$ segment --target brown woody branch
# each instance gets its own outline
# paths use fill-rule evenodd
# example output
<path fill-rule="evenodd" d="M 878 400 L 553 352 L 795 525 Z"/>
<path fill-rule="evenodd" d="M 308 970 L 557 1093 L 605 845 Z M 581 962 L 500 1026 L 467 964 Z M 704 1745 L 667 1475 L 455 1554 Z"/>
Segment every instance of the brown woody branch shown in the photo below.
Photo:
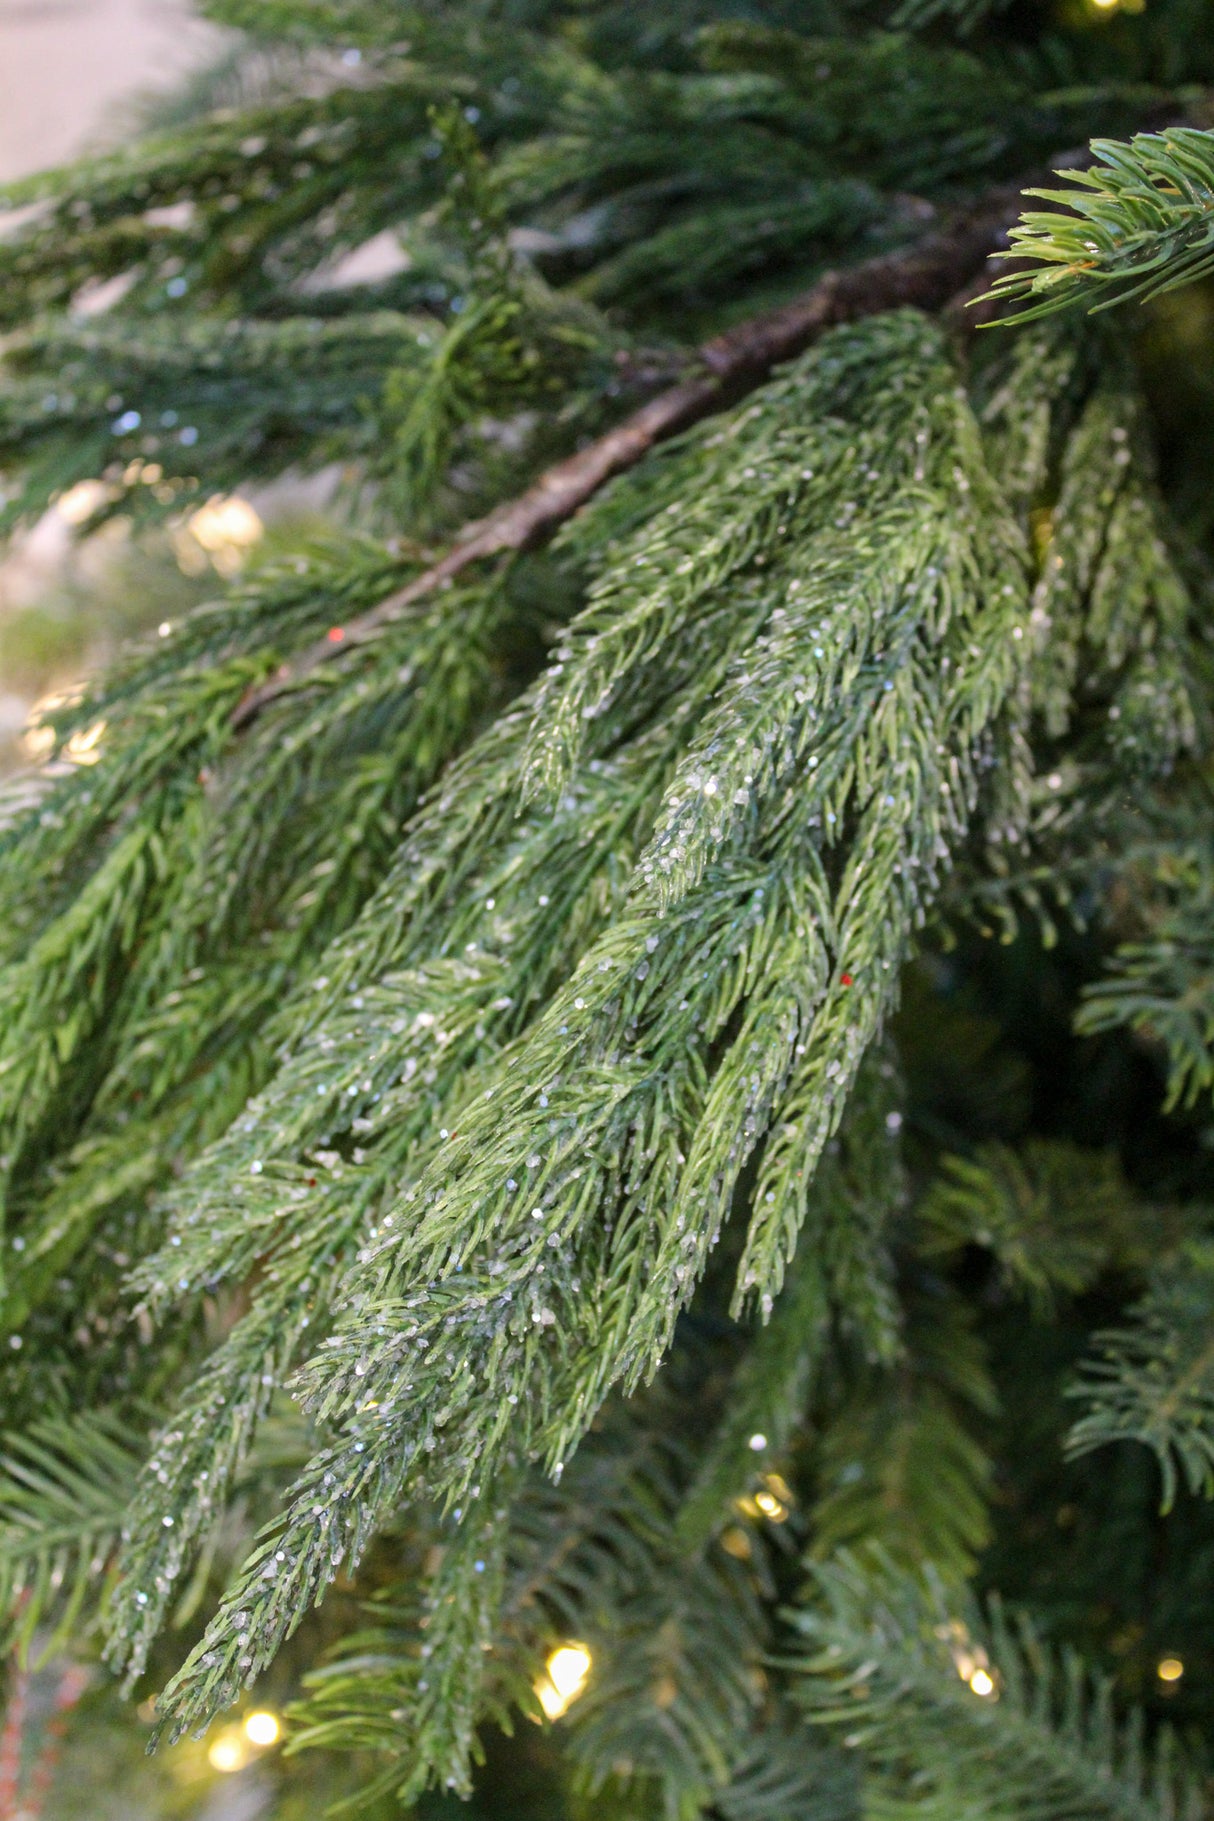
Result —
<path fill-rule="evenodd" d="M 994 189 L 979 204 L 909 246 L 827 274 L 791 303 L 743 322 L 699 348 L 696 370 L 646 403 L 609 432 L 546 471 L 525 493 L 465 527 L 446 554 L 413 580 L 282 667 L 268 682 L 247 694 L 233 712 L 233 726 L 241 728 L 326 661 L 370 639 L 419 600 L 483 558 L 534 547 L 546 540 L 610 479 L 639 462 L 654 445 L 732 403 L 767 377 L 775 366 L 799 354 L 832 326 L 903 306 L 939 311 L 975 280 L 990 256 L 1004 248 L 1022 204 L 1022 185 Z"/>

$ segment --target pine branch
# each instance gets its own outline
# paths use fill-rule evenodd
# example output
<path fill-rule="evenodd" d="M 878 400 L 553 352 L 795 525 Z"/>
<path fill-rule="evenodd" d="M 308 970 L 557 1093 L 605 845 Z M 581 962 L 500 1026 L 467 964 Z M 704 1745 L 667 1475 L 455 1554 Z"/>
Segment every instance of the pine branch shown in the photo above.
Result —
<path fill-rule="evenodd" d="M 1208 1242 L 1190 1242 L 1175 1261 L 1160 1270 L 1146 1297 L 1136 1306 L 1126 1327 L 1097 1336 L 1096 1354 L 1067 1392 L 1088 1406 L 1067 1437 L 1067 1452 L 1074 1457 L 1115 1441 L 1132 1439 L 1153 1449 L 1162 1474 L 1162 1509 L 1166 1512 L 1174 1505 L 1181 1479 L 1193 1495 L 1214 1496 L 1214 1252 Z"/>
<path fill-rule="evenodd" d="M 989 1503 L 993 1464 L 980 1438 L 999 1407 L 982 1343 L 964 1303 L 954 1296 L 934 1294 L 910 1298 L 901 1353 L 882 1370 L 871 1365 L 854 1375 L 851 1391 L 822 1425 L 815 1456 L 817 1486 L 810 1560 L 829 1561 L 842 1549 L 876 1545 L 902 1566 L 917 1569 L 930 1562 L 952 1585 L 964 1583 L 990 1534 Z"/>
<path fill-rule="evenodd" d="M 389 1591 L 310 1689 L 307 1743 L 383 1751 L 388 1794 L 471 1785 L 479 1727 L 534 1710 L 532 1683 L 554 1640 L 586 1639 L 594 1673 L 559 1737 L 590 1801 L 741 1821 L 856 1814 L 855 1757 L 804 1750 L 769 1643 L 776 1560 L 754 1507 L 720 1520 L 777 1447 L 811 1551 L 882 1538 L 903 1566 L 931 1557 L 956 1582 L 985 1538 L 991 1384 L 971 1320 L 982 1246 L 1036 1297 L 1083 1288 L 1106 1261 L 1143 1263 L 1119 1180 L 1086 1181 L 1086 1160 L 985 1148 L 947 1166 L 918 1221 L 906 1206 L 890 1021 L 927 918 L 981 902 L 1010 918 L 1058 857 L 1059 897 L 1106 888 L 1114 801 L 1150 817 L 1207 733 L 1194 601 L 1152 474 L 1149 426 L 1127 364 L 1108 335 L 1008 336 L 961 364 L 946 331 L 1016 208 L 1009 190 L 946 217 L 959 196 L 1150 100 L 1141 88 L 1037 97 L 1026 62 L 853 28 L 825 41 L 765 25 L 765 7 L 697 34 L 700 0 L 658 17 L 632 0 L 530 9 L 516 33 L 494 5 L 410 6 L 407 51 L 395 0 L 213 0 L 262 31 L 366 53 L 356 78 L 326 62 L 314 93 L 205 123 L 94 167 L 0 252 L 13 320 L 64 307 L 86 269 L 133 277 L 109 321 L 36 323 L 8 348 L 10 450 L 43 462 L 29 490 L 204 424 L 163 463 L 201 478 L 339 448 L 405 500 L 420 533 L 478 514 L 445 552 L 369 545 L 259 574 L 51 717 L 64 776 L 0 837 L 0 1107 L 12 1132 L 8 1319 L 25 1323 L 6 1368 L 26 1408 L 53 1382 L 83 1402 L 154 1364 L 164 1419 L 127 1490 L 108 1624 L 110 1660 L 139 1674 L 184 1579 L 200 1596 L 274 1397 L 289 1389 L 318 1419 L 267 1472 L 274 1514 L 160 1706 L 166 1732 L 202 1723 L 264 1669 L 345 1566 Z M 900 1715 L 872 1732 L 866 1813 L 1109 1821 L 1176 1806 L 1165 1775 L 1154 1799 L 1075 1666 L 1068 1712 L 994 1625 L 990 1708 L 960 1677 L 958 1622 L 870 1575 L 818 1681 L 847 1663 L 847 1699 Z M 356 295 L 315 297 L 330 255 L 391 224 L 414 260 L 380 315 Z M 841 267 L 685 356 L 630 354 L 578 298 L 609 298 L 624 333 L 677 323 L 684 344 L 815 277 Z M 742 1359 L 707 1436 L 702 1337 L 726 1332 Z M 660 384 L 670 388 L 484 518 L 492 502 Z M 696 1393 L 670 1424 L 638 1387 L 658 1371 Z M 622 1467 L 604 1441 L 624 1392 L 641 1440 Z M 910 0 L 917 17 L 964 22 L 983 0 Z M 103 725 L 97 765 L 68 774 L 69 737 Z M 905 1594 L 913 1612 L 870 1665 L 873 1635 Z M 933 1131 L 916 1100 L 911 1165 L 929 1168 Z M 119 1338 L 117 1272 L 145 1302 Z M 1202 1412 L 1182 1444 L 1208 1472 Z"/>
<path fill-rule="evenodd" d="M 109 514 L 121 509 L 140 517 L 177 510 L 199 495 L 199 439 L 206 451 L 207 490 L 231 489 L 292 468 L 307 470 L 337 459 L 369 458 L 383 430 L 367 404 L 383 390 L 385 372 L 403 378 L 425 372 L 441 336 L 430 318 L 386 310 L 348 314 L 333 323 L 300 314 L 284 322 L 222 320 L 204 316 L 169 325 L 118 314 L 91 322 L 54 319 L 6 336 L 0 403 L 0 462 L 23 467 L 21 482 L 0 504 L 0 530 L 7 532 L 43 509 L 45 476 L 59 489 L 106 472 L 110 486 Z M 153 446 L 158 479 L 151 486 L 143 480 Z M 119 412 L 113 399 L 138 399 L 138 410 Z"/>
<path fill-rule="evenodd" d="M 24 1148 L 36 1139 L 58 1093 L 63 1092 L 73 1064 L 82 1060 L 94 1072 L 98 1066 L 102 1024 L 116 992 L 116 981 L 136 941 L 144 904 L 164 874 L 165 851 L 155 826 L 144 825 L 122 837 L 67 914 L 19 961 L 0 973 L 0 1013 L 4 1027 L 0 1047 L 0 1115 L 6 1139 L 6 1153 L 0 1164 L 0 1199 L 23 1159 Z M 0 1271 L 0 1296 L 5 1288 Z"/>
<path fill-rule="evenodd" d="M 6 1635 L 24 1655 L 36 1630 L 51 1625 L 48 1653 L 81 1628 L 88 1596 L 102 1594 L 142 1450 L 142 1437 L 133 1443 L 130 1425 L 107 1412 L 94 1410 L 77 1417 L 47 1417 L 32 1424 L 24 1433 L 5 1435 L 0 1456 L 0 1618 Z"/>
<path fill-rule="evenodd" d="M 655 1790 L 665 1816 L 696 1815 L 730 1784 L 741 1741 L 747 1741 L 757 1720 L 761 1685 L 756 1671 L 765 1637 L 764 1615 L 748 1568 L 722 1553 L 709 1564 L 681 1574 L 673 1562 L 626 1590 L 603 1633 L 603 1658 L 572 1718 L 567 1751 L 575 1766 L 576 1784 L 590 1798 L 600 1797 L 610 1785 L 623 1786 L 636 1800 Z"/>
<path fill-rule="evenodd" d="M 688 1548 L 699 1548 L 725 1522 L 732 1502 L 747 1491 L 764 1462 L 778 1456 L 803 1418 L 815 1379 L 828 1352 L 832 1323 L 856 1334 L 869 1358 L 892 1360 L 900 1350 L 899 1316 L 892 1290 L 892 1261 L 886 1255 L 889 1231 L 905 1193 L 898 1132 L 901 1116 L 894 1108 L 899 1085 L 893 1058 L 883 1053 L 869 1060 L 857 1081 L 839 1138 L 828 1148 L 814 1176 L 802 1239 L 769 1319 L 759 1328 L 733 1377 L 724 1414 L 701 1457 L 694 1480 L 678 1516 L 678 1533 Z"/>
<path fill-rule="evenodd" d="M 823 1776 L 822 1801 L 855 1790 L 847 1766 L 800 1743 L 801 1775 L 793 1777 L 793 1739 L 778 1761 L 760 1765 L 753 1729 L 756 1712 L 755 1664 L 766 1635 L 753 1581 L 764 1576 L 761 1538 L 754 1532 L 749 1569 L 723 1553 L 689 1557 L 675 1544 L 669 1523 L 686 1484 L 685 1448 L 663 1432 L 680 1422 L 680 1407 L 657 1397 L 643 1417 L 616 1407 L 576 1459 L 559 1487 L 509 1473 L 494 1495 L 430 1530 L 423 1515 L 400 1576 L 370 1610 L 371 1626 L 345 1643 L 332 1662 L 309 1677 L 307 1698 L 296 1712 L 295 1748 L 374 1749 L 389 1761 L 375 1784 L 408 1801 L 429 1785 L 465 1790 L 477 1752 L 476 1730 L 490 1719 L 509 1728 L 514 1709 L 539 1718 L 533 1687 L 554 1644 L 574 1637 L 585 1642 L 593 1665 L 589 1690 L 565 1724 L 567 1757 L 587 1791 L 599 1792 L 607 1781 L 640 1795 L 656 1790 L 663 1813 L 689 1814 L 737 1800 L 762 1817 L 779 1792 L 807 1799 Z"/>
<path fill-rule="evenodd" d="M 981 1146 L 971 1159 L 948 1154 L 915 1213 L 921 1232 L 916 1248 L 926 1257 L 943 1257 L 972 1244 L 990 1250 L 1008 1284 L 1028 1297 L 1040 1313 L 1047 1312 L 1056 1296 L 1081 1294 L 1113 1260 L 1123 1266 L 1145 1252 L 1147 1231 L 1159 1221 L 1161 1211 L 1144 1206 L 1132 1191 L 1114 1154 L 1087 1151 L 1067 1143 L 1037 1140 L 1017 1151 L 996 1142 Z"/>
<path fill-rule="evenodd" d="M 1171 843 L 1161 843 L 1143 856 L 1145 863 L 1127 868 L 1127 876 L 1134 882 L 1146 929 L 1117 949 L 1105 976 L 1086 989 L 1076 1022 L 1080 1032 L 1095 1033 L 1128 1027 L 1159 1052 L 1167 1074 L 1167 1108 L 1194 1106 L 1214 1085 L 1214 1004 L 1210 920 L 1214 873 L 1205 839 L 1194 842 L 1187 828 Z M 1195 807 L 1204 816 L 1207 804 L 1201 800 Z"/>
<path fill-rule="evenodd" d="M 398 624 L 389 640 L 330 671 L 292 723 L 291 706 L 264 721 L 227 767 L 229 712 L 250 678 L 269 669 L 265 654 L 308 640 L 344 605 L 373 598 L 408 566 L 375 544 L 352 542 L 301 556 L 186 620 L 67 710 L 58 730 L 106 725 L 99 762 L 61 777 L 52 814 L 40 807 L 7 830 L 2 894 L 14 959 L 0 975 L 0 997 L 9 996 L 8 1051 L 0 1044 L 0 1104 L 6 1080 L 13 1095 L 7 1169 L 14 1177 L 13 1292 L 2 1313 L 13 1325 L 113 1212 L 161 1184 L 178 1156 L 221 1132 L 267 1073 L 274 1047 L 270 1013 L 335 930 L 345 926 L 381 873 L 418 789 L 508 684 L 510 637 L 526 648 L 527 628 L 499 590 L 466 597 L 456 636 L 439 603 Z M 57 1158 L 40 1109 L 48 1093 L 60 1096 Z"/>
<path fill-rule="evenodd" d="M 631 515 L 632 530 L 600 547 L 599 575 L 548 676 L 456 766 L 419 820 L 370 914 L 336 952 L 280 1078 L 183 1185 L 167 1247 L 141 1274 L 159 1300 L 300 1237 L 300 1265 L 325 1231 L 302 1157 L 348 1169 L 331 1138 L 350 1130 L 372 1198 L 359 1257 L 346 1274 L 337 1330 L 305 1366 L 301 1393 L 339 1437 L 296 1483 L 275 1548 L 285 1564 L 271 1587 L 252 1560 L 165 1701 L 172 1726 L 196 1723 L 259 1669 L 406 1491 L 461 1503 L 487 1491 L 506 1455 L 524 1450 L 556 1467 L 568 1460 L 612 1383 L 633 1386 L 658 1367 L 764 1133 L 768 1134 L 736 1296 L 769 1306 L 796 1242 L 816 1164 L 896 995 L 899 973 L 942 866 L 976 802 L 975 756 L 1018 671 L 1024 606 L 1023 547 L 989 486 L 975 429 L 937 329 L 909 311 L 838 331 L 720 430 L 685 444 L 574 524 L 592 538 Z M 560 795 L 519 812 L 519 787 L 551 749 Z"/>
<path fill-rule="evenodd" d="M 914 1800 L 914 1813 L 966 1816 L 966 1821 L 1114 1821 L 1196 1821 L 1204 1811 L 1196 1781 L 1180 1766 L 1167 1733 L 1150 1752 L 1144 1747 L 1141 1714 L 1117 1720 L 1108 1683 L 1092 1673 L 1074 1651 L 1051 1649 L 1026 1620 L 1010 1621 L 993 1605 L 985 1622 L 973 1606 L 958 1611 L 955 1598 L 929 1571 L 921 1577 L 899 1576 L 880 1554 L 842 1557 L 815 1570 L 820 1600 L 789 1615 L 811 1652 L 797 1661 L 803 1705 L 817 1724 L 845 1728 L 848 1746 L 861 1747 L 892 1800 L 881 1814 L 897 1815 L 902 1801 Z"/>
<path fill-rule="evenodd" d="M 1135 299 L 1143 300 L 1207 276 L 1214 268 L 1214 132 L 1178 126 L 1161 133 L 1136 135 L 1128 144 L 1098 138 L 1092 142 L 1093 168 L 1066 172 L 1074 187 L 1068 190 L 1033 188 L 1026 193 L 1067 207 L 1071 213 L 1028 211 L 1009 236 L 1015 268 L 998 277 L 987 298 L 1024 306 L 1001 316 L 1004 322 L 1023 322 L 1055 312 L 1086 298 L 1095 311 Z"/>
<path fill-rule="evenodd" d="M 862 1812 L 859 1769 L 847 1753 L 821 1748 L 803 1726 L 777 1720 L 758 1732 L 746 1757 L 735 1768 L 728 1788 L 716 1795 L 711 1811 L 723 1821 L 859 1821 Z"/>
<path fill-rule="evenodd" d="M 962 32 L 970 31 L 990 14 L 1005 10 L 1011 0 L 901 0 L 892 18 L 892 25 L 916 31 L 946 19 Z"/>
<path fill-rule="evenodd" d="M 917 1382 L 909 1371 L 904 1382 L 870 1383 L 844 1404 L 822 1437 L 818 1460 L 820 1478 L 815 1510 L 815 1560 L 829 1560 L 836 1552 L 871 1540 L 886 1548 L 897 1562 L 913 1568 L 932 1561 L 950 1584 L 963 1584 L 992 1535 L 989 1505 L 993 1465 L 985 1449 L 963 1423 L 950 1400 L 932 1383 Z"/>
<path fill-rule="evenodd" d="M 629 419 L 545 473 L 521 496 L 464 529 L 450 551 L 404 587 L 342 627 L 341 649 L 364 642 L 426 595 L 449 585 L 470 565 L 506 552 L 530 549 L 548 539 L 611 479 L 638 464 L 655 445 L 720 410 L 762 382 L 774 367 L 805 350 L 832 326 L 908 305 L 931 311 L 944 307 L 980 271 L 984 259 L 1003 244 L 1021 190 L 1002 186 L 943 229 L 903 249 L 824 276 L 800 300 L 746 321 L 705 344 L 695 358 L 701 368 L 638 409 Z M 325 641 L 281 668 L 277 677 L 249 693 L 234 712 L 234 726 L 245 726 L 273 701 L 334 656 L 334 641 Z"/>
<path fill-rule="evenodd" d="M 637 465 L 656 445 L 726 407 L 764 380 L 775 367 L 806 349 L 832 326 L 907 305 L 932 312 L 962 299 L 986 260 L 1006 249 L 1020 196 L 1040 192 L 1021 184 L 998 187 L 937 231 L 904 248 L 824 275 L 798 300 L 738 324 L 700 347 L 694 361 L 707 372 L 692 372 L 595 441 L 547 471 L 524 494 L 464 528 L 449 551 L 414 580 L 342 629 L 342 648 L 365 641 L 430 591 L 444 589 L 470 565 L 506 552 L 531 549 L 549 539 L 611 479 Z M 268 704 L 335 655 L 332 643 L 321 643 L 283 667 L 275 679 L 249 692 L 232 719 L 242 727 Z M 1066 160 L 1078 176 L 1086 152 Z M 998 302 L 1003 295 L 998 285 L 987 297 Z"/>

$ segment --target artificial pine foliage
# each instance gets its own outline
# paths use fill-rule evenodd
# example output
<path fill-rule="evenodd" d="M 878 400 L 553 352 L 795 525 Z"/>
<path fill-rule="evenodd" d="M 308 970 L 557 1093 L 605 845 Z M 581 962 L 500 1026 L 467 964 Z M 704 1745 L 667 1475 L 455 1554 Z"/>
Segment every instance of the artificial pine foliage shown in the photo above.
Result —
<path fill-rule="evenodd" d="M 1213 438 L 1214 393 L 1174 406 L 1214 342 L 1214 7 L 1209 2 L 674 0 L 208 0 L 238 50 L 142 140 L 14 189 L 1 250 L 0 475 L 9 530 L 90 478 L 96 514 L 155 526 L 237 485 L 338 466 L 332 528 L 267 559 L 42 713 L 51 755 L 0 820 L 1 1595 L 12 1688 L 57 1651 L 93 1665 L 92 1734 L 170 1745 L 247 1697 L 289 1707 L 288 1752 L 263 1787 L 264 1814 L 474 1812 L 686 1821 L 1191 1821 L 1209 1812 L 1214 1686 L 1214 1080 L 1211 514 L 1193 472 Z M 351 281 L 342 258 L 387 232 L 400 256 L 375 283 Z M 114 1678 L 146 1717 L 114 1719 Z"/>

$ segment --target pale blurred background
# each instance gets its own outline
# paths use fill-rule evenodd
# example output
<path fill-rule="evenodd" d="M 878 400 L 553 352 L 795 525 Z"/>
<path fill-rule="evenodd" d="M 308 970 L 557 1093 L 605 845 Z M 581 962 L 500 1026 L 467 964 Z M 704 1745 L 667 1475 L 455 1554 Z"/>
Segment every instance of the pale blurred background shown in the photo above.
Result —
<path fill-rule="evenodd" d="M 186 0 L 0 0 L 0 183 L 69 159 L 121 129 L 131 98 L 140 92 L 165 88 L 216 53 L 219 35 L 193 17 Z"/>

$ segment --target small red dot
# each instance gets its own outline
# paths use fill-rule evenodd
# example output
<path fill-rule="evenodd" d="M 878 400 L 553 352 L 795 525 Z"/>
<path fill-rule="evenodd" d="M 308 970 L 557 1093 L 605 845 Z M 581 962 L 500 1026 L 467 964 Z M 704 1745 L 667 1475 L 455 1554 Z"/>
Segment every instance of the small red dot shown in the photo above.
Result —
<path fill-rule="evenodd" d="M 841 984 L 845 987 L 850 987 L 853 983 L 853 976 L 849 973 L 844 972 L 840 975 Z"/>
<path fill-rule="evenodd" d="M 345 636 L 344 628 L 335 626 L 329 629 L 327 635 L 329 642 L 336 643 L 341 642 Z"/>

